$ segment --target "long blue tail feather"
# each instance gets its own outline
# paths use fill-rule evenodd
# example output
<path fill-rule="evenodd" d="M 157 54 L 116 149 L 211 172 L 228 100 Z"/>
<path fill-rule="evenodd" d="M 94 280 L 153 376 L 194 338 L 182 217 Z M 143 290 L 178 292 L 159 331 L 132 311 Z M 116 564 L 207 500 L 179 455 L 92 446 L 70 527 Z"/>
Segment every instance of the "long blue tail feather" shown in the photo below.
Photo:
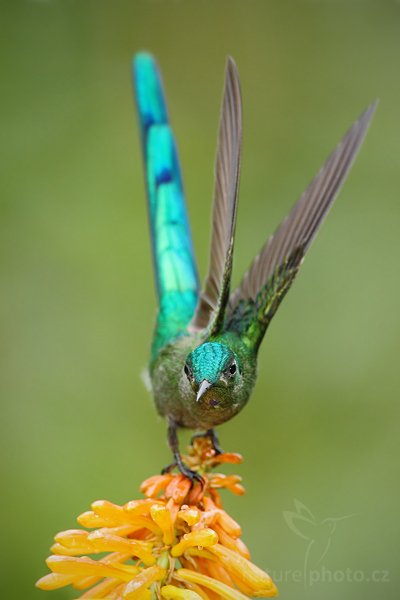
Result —
<path fill-rule="evenodd" d="M 134 83 L 141 133 L 143 157 L 145 166 L 150 225 L 153 256 L 159 305 L 159 310 L 153 344 L 152 353 L 154 358 L 162 347 L 185 330 L 192 317 L 198 300 L 199 286 L 190 230 L 175 139 L 168 121 L 168 115 L 160 76 L 155 61 L 149 54 L 141 53 L 135 56 L 133 64 Z"/>

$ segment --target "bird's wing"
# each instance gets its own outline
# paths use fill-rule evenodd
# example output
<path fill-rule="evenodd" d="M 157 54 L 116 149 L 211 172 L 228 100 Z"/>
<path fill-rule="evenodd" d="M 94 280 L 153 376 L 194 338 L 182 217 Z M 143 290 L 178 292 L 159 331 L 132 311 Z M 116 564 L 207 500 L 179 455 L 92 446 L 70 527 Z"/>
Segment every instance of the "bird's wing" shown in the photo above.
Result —
<path fill-rule="evenodd" d="M 239 79 L 234 60 L 229 57 L 226 65 L 224 90 L 219 128 L 218 145 L 215 166 L 215 183 L 213 209 L 211 245 L 208 272 L 190 328 L 196 329 L 208 328 L 208 334 L 213 335 L 222 330 L 225 311 L 229 298 L 236 215 L 239 178 L 241 140 L 242 132 L 242 109 Z"/>
<path fill-rule="evenodd" d="M 252 347 L 258 348 L 268 325 L 289 288 L 314 237 L 341 187 L 364 138 L 377 103 L 373 103 L 353 125 L 327 160 L 317 175 L 286 218 L 271 237 L 267 241 L 252 263 L 238 287 L 232 294 L 229 303 L 226 328 L 239 331 Z"/>
<path fill-rule="evenodd" d="M 171 340 L 185 330 L 192 317 L 198 301 L 198 277 L 186 207 L 175 139 L 169 123 L 167 109 L 160 75 L 155 61 L 149 54 L 141 53 L 135 56 L 133 64 L 134 83 L 141 134 L 148 202 L 148 208 L 159 310 L 153 344 L 153 356 Z"/>

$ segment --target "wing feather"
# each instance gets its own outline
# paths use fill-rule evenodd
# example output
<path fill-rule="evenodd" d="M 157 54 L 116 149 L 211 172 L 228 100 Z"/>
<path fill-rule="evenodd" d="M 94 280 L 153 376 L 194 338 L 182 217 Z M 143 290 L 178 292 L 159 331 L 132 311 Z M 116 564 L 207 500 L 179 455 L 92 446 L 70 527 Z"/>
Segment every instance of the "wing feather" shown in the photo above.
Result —
<path fill-rule="evenodd" d="M 289 214 L 276 231 L 267 241 L 245 274 L 241 282 L 230 298 L 229 309 L 228 327 L 239 327 L 239 315 L 246 313 L 245 327 L 250 327 L 252 319 L 257 321 L 258 327 L 251 327 L 259 344 L 268 324 L 292 282 L 305 254 L 334 201 L 347 175 L 366 134 L 370 122 L 377 105 L 375 101 L 353 125 L 333 152 Z M 245 307 L 242 303 L 248 303 L 253 308 Z"/>
<path fill-rule="evenodd" d="M 212 226 L 212 234 L 208 272 L 191 325 L 192 329 L 202 329 L 210 326 L 210 336 L 222 328 L 225 309 L 229 298 L 233 248 L 236 219 L 240 163 L 240 155 L 242 131 L 242 108 L 239 79 L 236 67 L 233 59 L 229 57 L 226 66 L 224 91 L 219 130 L 218 144 L 215 167 L 215 183 Z"/>

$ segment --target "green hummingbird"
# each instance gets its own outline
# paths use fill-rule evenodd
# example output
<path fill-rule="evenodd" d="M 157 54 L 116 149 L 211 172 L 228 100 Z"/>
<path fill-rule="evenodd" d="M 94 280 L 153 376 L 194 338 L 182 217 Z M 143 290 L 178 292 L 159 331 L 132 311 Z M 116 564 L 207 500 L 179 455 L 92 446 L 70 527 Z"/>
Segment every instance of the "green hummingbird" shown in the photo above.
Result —
<path fill-rule="evenodd" d="M 175 140 L 169 121 L 161 78 L 155 60 L 148 53 L 139 53 L 134 57 L 133 72 L 144 162 L 153 259 L 159 307 L 153 340 L 149 370 L 153 395 L 158 413 L 167 419 L 169 444 L 174 457 L 173 465 L 192 480 L 201 480 L 200 475 L 187 467 L 180 456 L 177 428 L 203 429 L 210 438 L 216 451 L 220 451 L 214 428 L 235 416 L 248 402 L 256 380 L 258 350 L 268 326 L 294 279 L 309 247 L 346 177 L 363 140 L 377 103 L 372 104 L 352 126 L 285 219 L 266 242 L 235 290 L 230 290 L 239 180 L 242 128 L 242 104 L 238 73 L 232 57 L 227 58 L 216 158 L 211 241 L 208 271 L 202 290 L 199 284 Z"/>

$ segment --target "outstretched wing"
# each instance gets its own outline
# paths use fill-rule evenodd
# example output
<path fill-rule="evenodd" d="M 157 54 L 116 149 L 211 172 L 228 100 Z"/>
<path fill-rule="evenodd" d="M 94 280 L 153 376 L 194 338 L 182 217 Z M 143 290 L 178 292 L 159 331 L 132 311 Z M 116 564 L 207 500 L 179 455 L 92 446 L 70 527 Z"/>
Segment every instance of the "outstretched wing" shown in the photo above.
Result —
<path fill-rule="evenodd" d="M 222 330 L 226 306 L 229 298 L 236 215 L 240 160 L 240 155 L 242 128 L 242 110 L 239 79 L 234 61 L 229 56 L 226 66 L 224 91 L 219 130 L 218 144 L 215 168 L 215 183 L 211 245 L 208 271 L 203 290 L 200 295 L 196 311 L 190 326 L 194 329 L 202 329 L 208 327 L 208 335 L 214 335 Z"/>
<path fill-rule="evenodd" d="M 133 70 L 135 91 L 141 131 L 142 147 L 145 169 L 154 266 L 159 305 L 159 310 L 153 344 L 153 357 L 166 344 L 185 330 L 193 315 L 198 299 L 198 280 L 196 267 L 175 140 L 169 122 L 161 79 L 156 63 L 150 54 L 140 53 L 134 57 Z"/>
<path fill-rule="evenodd" d="M 226 328 L 239 331 L 252 347 L 258 348 L 268 325 L 289 288 L 313 239 L 329 210 L 349 170 L 366 133 L 377 104 L 376 102 L 364 112 L 347 133 L 284 221 L 266 243 L 247 271 L 238 287 L 230 298 L 229 311 Z"/>

